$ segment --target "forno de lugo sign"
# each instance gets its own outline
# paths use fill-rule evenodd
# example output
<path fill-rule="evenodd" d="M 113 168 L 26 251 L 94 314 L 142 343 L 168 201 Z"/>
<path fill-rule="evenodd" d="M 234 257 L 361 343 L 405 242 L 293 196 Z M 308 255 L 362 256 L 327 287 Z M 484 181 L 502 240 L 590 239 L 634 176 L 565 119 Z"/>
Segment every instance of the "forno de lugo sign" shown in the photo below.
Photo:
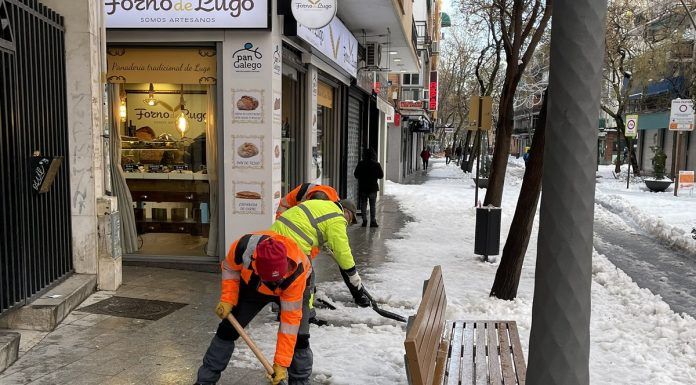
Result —
<path fill-rule="evenodd" d="M 268 28 L 269 12 L 269 0 L 104 0 L 107 28 Z"/>
<path fill-rule="evenodd" d="M 291 9 L 293 15 L 297 22 L 311 29 L 316 29 L 326 27 L 333 19 L 337 12 L 337 0 L 292 0 Z"/>

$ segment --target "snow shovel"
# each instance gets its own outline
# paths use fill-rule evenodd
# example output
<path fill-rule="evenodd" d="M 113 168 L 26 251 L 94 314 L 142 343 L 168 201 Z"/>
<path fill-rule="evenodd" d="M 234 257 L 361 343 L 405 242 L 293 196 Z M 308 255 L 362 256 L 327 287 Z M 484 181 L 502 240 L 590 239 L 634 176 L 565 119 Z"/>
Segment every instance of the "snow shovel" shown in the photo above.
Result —
<path fill-rule="evenodd" d="M 371 307 L 380 315 L 386 318 L 392 319 L 397 321 L 406 323 L 407 319 L 400 315 L 380 308 L 369 293 L 363 286 L 364 293 L 367 296 L 371 303 Z"/>
<path fill-rule="evenodd" d="M 268 375 L 272 377 L 274 375 L 274 371 L 272 366 L 261 351 L 255 344 L 244 330 L 242 326 L 238 322 L 230 312 L 227 317 L 228 320 L 239 334 L 261 363 L 265 369 Z M 278 385 L 287 385 L 287 381 L 281 381 Z"/>

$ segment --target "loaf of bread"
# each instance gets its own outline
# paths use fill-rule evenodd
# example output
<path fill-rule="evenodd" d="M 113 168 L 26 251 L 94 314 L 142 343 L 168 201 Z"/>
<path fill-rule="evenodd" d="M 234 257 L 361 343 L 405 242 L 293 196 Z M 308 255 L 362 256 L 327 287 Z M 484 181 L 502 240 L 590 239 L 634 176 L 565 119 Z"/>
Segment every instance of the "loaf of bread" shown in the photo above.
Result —
<path fill-rule="evenodd" d="M 135 136 L 139 139 L 145 141 L 151 141 L 155 139 L 156 135 L 154 131 L 151 127 L 147 126 L 142 126 L 144 127 L 138 128 L 135 132 Z"/>

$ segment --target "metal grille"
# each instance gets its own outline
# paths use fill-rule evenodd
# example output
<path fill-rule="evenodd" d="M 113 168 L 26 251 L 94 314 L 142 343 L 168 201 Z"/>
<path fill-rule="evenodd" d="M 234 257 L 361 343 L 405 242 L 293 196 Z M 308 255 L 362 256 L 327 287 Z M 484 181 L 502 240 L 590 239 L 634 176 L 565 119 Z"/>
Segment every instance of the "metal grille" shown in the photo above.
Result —
<path fill-rule="evenodd" d="M 22 305 L 71 272 L 72 268 L 70 197 L 69 193 L 67 112 L 63 18 L 35 0 L 0 0 L 0 185 L 2 192 L 0 203 L 1 235 L 0 244 L 0 312 Z M 64 160 L 49 191 L 43 194 L 36 194 L 31 187 L 30 159 L 34 151 L 40 151 L 43 156 L 63 156 Z"/>
<path fill-rule="evenodd" d="M 358 199 L 358 185 L 357 180 L 353 177 L 353 173 L 359 161 L 360 153 L 360 130 L 362 107 L 360 100 L 350 96 L 348 102 L 347 147 L 347 194 L 346 198 L 353 200 L 357 205 Z"/>

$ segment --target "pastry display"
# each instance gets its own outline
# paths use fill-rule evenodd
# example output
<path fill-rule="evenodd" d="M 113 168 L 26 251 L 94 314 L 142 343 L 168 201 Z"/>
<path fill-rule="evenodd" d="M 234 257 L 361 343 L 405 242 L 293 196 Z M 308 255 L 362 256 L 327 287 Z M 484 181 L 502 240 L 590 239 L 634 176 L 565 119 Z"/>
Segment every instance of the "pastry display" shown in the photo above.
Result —
<path fill-rule="evenodd" d="M 275 98 L 274 105 L 274 110 L 280 110 L 281 106 L 281 103 L 280 98 Z"/>
<path fill-rule="evenodd" d="M 176 139 L 171 135 L 167 133 L 163 133 L 157 137 L 156 141 L 161 142 L 175 141 Z"/>
<path fill-rule="evenodd" d="M 279 158 L 281 154 L 280 146 L 278 145 L 276 145 L 274 149 L 274 154 L 275 158 Z"/>
<path fill-rule="evenodd" d="M 238 147 L 237 152 L 240 157 L 245 158 L 250 158 L 259 154 L 259 150 L 257 146 L 255 144 L 248 142 L 244 143 Z"/>
<path fill-rule="evenodd" d="M 235 194 L 236 199 L 237 198 L 244 199 L 261 199 L 261 194 L 257 192 L 249 191 L 240 191 Z"/>
<path fill-rule="evenodd" d="M 135 131 L 135 136 L 139 139 L 145 141 L 151 141 L 155 139 L 156 137 L 154 130 L 151 127 L 147 126 L 143 126 Z"/>
<path fill-rule="evenodd" d="M 247 95 L 243 95 L 237 102 L 237 109 L 239 110 L 243 110 L 248 111 L 257 109 L 259 105 L 259 103 L 257 99 L 253 97 Z"/>

